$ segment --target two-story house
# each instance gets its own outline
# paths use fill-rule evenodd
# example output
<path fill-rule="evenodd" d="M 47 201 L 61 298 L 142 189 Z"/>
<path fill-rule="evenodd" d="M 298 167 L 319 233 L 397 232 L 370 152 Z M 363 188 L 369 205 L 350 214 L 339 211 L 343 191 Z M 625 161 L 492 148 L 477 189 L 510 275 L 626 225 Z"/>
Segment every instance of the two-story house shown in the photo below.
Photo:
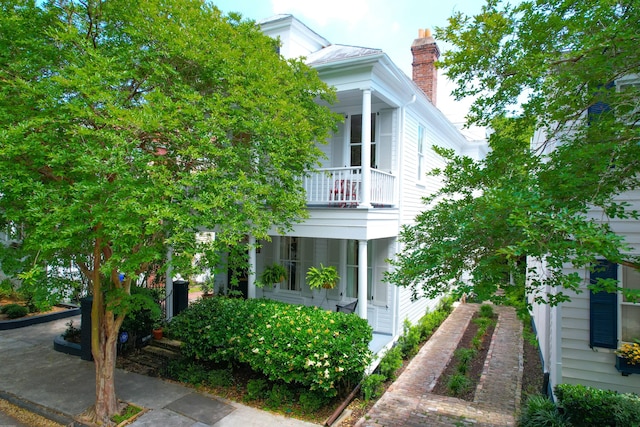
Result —
<path fill-rule="evenodd" d="M 307 196 L 309 218 L 298 224 L 287 235 L 278 235 L 274 229 L 271 242 L 260 242 L 260 249 L 248 254 L 251 265 L 247 279 L 241 286 L 248 297 L 263 297 L 291 303 L 319 306 L 329 310 L 336 310 L 336 306 L 357 301 L 356 314 L 368 320 L 374 331 L 373 349 L 378 350 L 400 334 L 405 318 L 414 323 L 428 310 L 435 307 L 438 301 L 421 298 L 413 300 L 410 291 L 383 282 L 383 275 L 390 267 L 388 261 L 401 249 L 398 237 L 401 225 L 412 223 L 415 217 L 424 207 L 421 200 L 438 186 L 437 178 L 426 176 L 429 170 L 444 164 L 431 148 L 437 145 L 476 157 L 483 155 L 484 145 L 469 142 L 436 106 L 437 75 L 434 63 L 440 52 L 431 34 L 422 30 L 410 48 L 413 54 L 413 79 L 409 78 L 384 52 L 378 49 L 332 44 L 291 15 L 278 15 L 258 23 L 264 33 L 281 41 L 280 54 L 287 58 L 303 56 L 327 84 L 336 88 L 338 100 L 331 108 L 345 118 L 339 129 L 322 148 L 327 157 L 321 167 L 311 172 L 303 181 Z M 311 290 L 304 280 L 308 267 L 321 265 L 336 266 L 341 279 L 334 289 Z M 264 268 L 275 263 L 285 266 L 288 278 L 280 284 L 259 288 L 254 285 Z M 220 290 L 228 287 L 229 275 L 216 275 L 216 287 Z"/>

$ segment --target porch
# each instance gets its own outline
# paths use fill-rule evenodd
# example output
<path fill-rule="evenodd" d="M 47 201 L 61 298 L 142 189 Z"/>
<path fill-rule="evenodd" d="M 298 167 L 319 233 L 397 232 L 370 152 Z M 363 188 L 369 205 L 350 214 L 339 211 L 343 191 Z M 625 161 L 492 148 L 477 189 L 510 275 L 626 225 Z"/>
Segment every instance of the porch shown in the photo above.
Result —
<path fill-rule="evenodd" d="M 307 195 L 307 206 L 317 206 L 343 208 L 370 207 L 378 208 L 387 207 L 394 207 L 396 203 L 396 178 L 393 174 L 376 169 L 368 169 L 364 171 L 359 167 L 345 167 L 341 168 L 322 168 L 311 172 L 303 179 L 303 185 Z"/>

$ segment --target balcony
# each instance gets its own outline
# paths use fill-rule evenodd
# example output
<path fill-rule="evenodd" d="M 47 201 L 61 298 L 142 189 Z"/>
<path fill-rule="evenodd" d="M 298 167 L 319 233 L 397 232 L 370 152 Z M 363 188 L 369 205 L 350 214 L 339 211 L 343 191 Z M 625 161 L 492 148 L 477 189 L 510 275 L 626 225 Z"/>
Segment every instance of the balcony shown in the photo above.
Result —
<path fill-rule="evenodd" d="M 307 196 L 307 206 L 345 208 L 357 208 L 363 201 L 363 177 L 361 167 L 349 167 L 347 168 L 323 168 L 314 171 L 304 178 L 303 183 Z M 370 203 L 373 208 L 392 207 L 396 204 L 394 195 L 395 187 L 395 175 L 375 169 L 370 169 Z"/>

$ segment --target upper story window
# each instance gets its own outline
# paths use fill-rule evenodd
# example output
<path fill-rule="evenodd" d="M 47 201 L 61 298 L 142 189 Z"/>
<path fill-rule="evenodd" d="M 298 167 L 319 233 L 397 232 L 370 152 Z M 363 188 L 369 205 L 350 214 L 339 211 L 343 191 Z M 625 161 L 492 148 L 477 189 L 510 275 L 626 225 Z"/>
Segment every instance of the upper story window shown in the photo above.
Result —
<path fill-rule="evenodd" d="M 621 303 L 621 311 L 620 315 L 621 325 L 621 340 L 624 342 L 634 342 L 635 339 L 640 339 L 640 304 L 627 300 L 623 295 Z M 640 272 L 628 266 L 622 265 L 622 281 L 621 286 L 625 289 L 640 291 Z"/>
<path fill-rule="evenodd" d="M 417 171 L 418 175 L 417 178 L 419 182 L 425 179 L 425 175 L 426 159 L 426 144 L 425 129 L 422 125 L 418 125 L 418 141 L 417 160 L 418 164 Z"/>
<path fill-rule="evenodd" d="M 362 166 L 361 158 L 362 148 L 362 114 L 355 114 L 350 116 L 350 166 Z M 376 114 L 372 112 L 371 117 L 371 167 L 375 168 L 377 164 L 376 161 Z"/>

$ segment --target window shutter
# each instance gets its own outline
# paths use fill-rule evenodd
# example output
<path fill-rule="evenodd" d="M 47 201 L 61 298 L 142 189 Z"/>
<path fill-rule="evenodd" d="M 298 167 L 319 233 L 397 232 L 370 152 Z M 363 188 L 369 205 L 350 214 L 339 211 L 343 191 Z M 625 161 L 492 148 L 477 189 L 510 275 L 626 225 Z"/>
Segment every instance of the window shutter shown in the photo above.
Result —
<path fill-rule="evenodd" d="M 595 293 L 590 290 L 590 347 L 617 348 L 617 312 L 618 298 L 616 293 L 604 292 L 603 291 Z M 596 283 L 598 278 L 608 278 L 617 279 L 617 264 L 606 261 L 600 261 L 600 271 L 591 272 L 590 279 L 591 283 Z"/>

